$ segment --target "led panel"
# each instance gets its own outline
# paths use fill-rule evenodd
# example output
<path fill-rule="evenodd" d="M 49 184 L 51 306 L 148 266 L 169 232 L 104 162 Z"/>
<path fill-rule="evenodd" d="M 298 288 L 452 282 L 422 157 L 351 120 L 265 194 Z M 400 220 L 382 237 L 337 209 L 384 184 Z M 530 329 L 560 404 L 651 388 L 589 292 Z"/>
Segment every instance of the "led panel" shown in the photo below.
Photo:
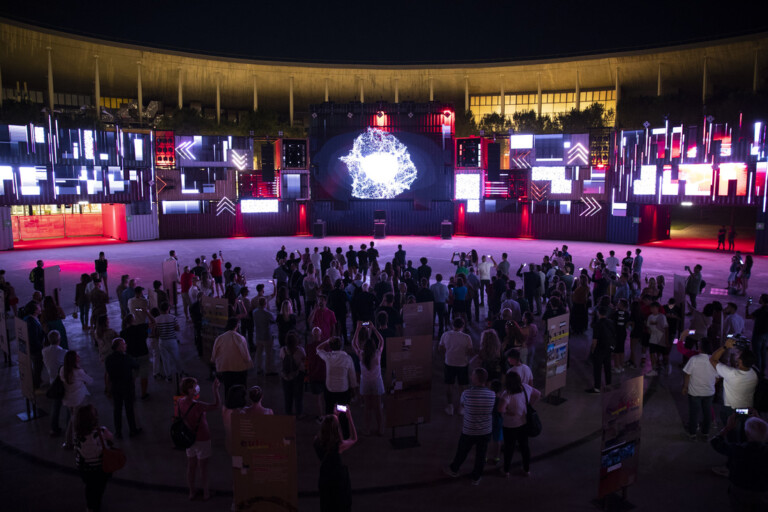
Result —
<path fill-rule="evenodd" d="M 240 201 L 241 213 L 279 213 L 279 201 L 276 199 L 244 199 Z"/>
<path fill-rule="evenodd" d="M 531 174 L 531 181 L 551 181 L 551 194 L 570 194 L 572 191 L 572 180 L 566 180 L 565 175 L 566 168 L 563 166 L 555 166 L 551 167 L 538 166 L 532 167 Z"/>
<path fill-rule="evenodd" d="M 456 174 L 455 179 L 455 199 L 462 200 L 479 199 L 481 196 L 481 178 L 480 174 Z"/>
<path fill-rule="evenodd" d="M 657 169 L 656 165 L 643 165 L 641 168 L 641 178 L 638 180 L 634 180 L 633 185 L 633 191 L 634 195 L 654 195 L 656 192 L 656 175 Z"/>
<path fill-rule="evenodd" d="M 510 135 L 510 149 L 533 149 L 533 134 L 519 134 L 517 135 Z"/>
<path fill-rule="evenodd" d="M 480 203 L 479 199 L 471 199 L 467 201 L 467 213 L 479 213 L 480 211 Z"/>
<path fill-rule="evenodd" d="M 736 196 L 747 196 L 747 187 L 748 173 L 746 164 L 742 163 L 720 163 L 720 168 L 718 192 L 718 196 L 728 196 L 728 182 L 731 180 L 737 180 Z"/>
<path fill-rule="evenodd" d="M 712 179 L 712 168 L 710 164 L 681 164 L 679 167 L 678 179 L 686 182 L 685 191 L 685 195 L 692 196 L 706 196 L 711 193 Z"/>

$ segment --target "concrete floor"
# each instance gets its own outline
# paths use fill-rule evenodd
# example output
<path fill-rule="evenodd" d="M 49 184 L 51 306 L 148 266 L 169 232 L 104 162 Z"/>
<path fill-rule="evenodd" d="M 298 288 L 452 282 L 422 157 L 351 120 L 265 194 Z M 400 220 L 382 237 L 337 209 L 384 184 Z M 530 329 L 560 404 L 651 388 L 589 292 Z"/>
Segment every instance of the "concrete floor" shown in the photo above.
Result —
<path fill-rule="evenodd" d="M 452 459 L 461 426 L 461 418 L 445 416 L 441 364 L 436 359 L 433 368 L 432 422 L 420 428 L 420 448 L 393 451 L 386 438 L 366 437 L 344 457 L 352 475 L 355 510 L 467 510 L 480 505 L 512 505 L 521 510 L 592 510 L 597 491 L 600 457 L 600 398 L 583 392 L 591 381 L 591 368 L 586 361 L 589 337 L 584 335 L 570 339 L 571 363 L 562 406 L 541 403 L 538 408 L 545 430 L 531 445 L 534 458 L 531 478 L 502 479 L 489 469 L 479 488 L 470 486 L 468 479 L 452 480 L 442 475 L 439 467 Z M 629 501 L 641 510 L 723 510 L 727 505 L 726 480 L 712 475 L 709 468 L 724 461 L 705 443 L 688 441 L 682 433 L 686 403 L 680 393 L 681 374 L 675 353 L 671 375 L 646 380 L 646 399 L 642 427 L 641 465 L 637 483 L 629 489 Z M 62 302 L 68 314 L 72 311 L 74 287 L 81 273 L 91 271 L 99 250 L 105 250 L 110 263 L 111 291 L 121 273 L 137 276 L 144 287 L 160 276 L 161 260 L 174 248 L 183 264 L 192 264 L 194 257 L 222 250 L 226 260 L 243 267 L 250 283 L 271 278 L 275 253 L 283 243 L 291 250 L 318 245 L 343 246 L 368 242 L 368 238 L 277 238 L 164 241 L 0 253 L 0 265 L 24 302 L 32 291 L 26 276 L 37 258 L 62 267 Z M 146 433 L 142 438 L 121 441 L 129 457 L 128 466 L 117 474 L 106 490 L 105 511 L 135 510 L 138 504 L 150 510 L 228 510 L 231 497 L 229 461 L 224 448 L 221 415 L 208 413 L 215 447 L 210 481 L 219 496 L 206 503 L 188 503 L 185 492 L 184 455 L 171 449 L 168 434 L 173 386 L 151 382 L 151 400 L 137 403 L 137 416 Z M 61 440 L 48 438 L 48 417 L 24 424 L 14 415 L 24 409 L 16 367 L 1 367 L 0 372 L 0 491 L 9 510 L 82 510 L 81 484 L 73 469 L 72 453 L 59 448 Z M 436 238 L 392 237 L 376 242 L 382 256 L 389 259 L 401 242 L 412 260 L 427 255 L 434 272 L 452 274 L 451 252 L 477 248 L 482 253 L 509 253 L 513 268 L 524 262 L 538 262 L 557 245 L 552 241 L 464 238 L 447 241 Z M 664 275 L 671 288 L 672 275 L 686 265 L 703 264 L 706 283 L 715 288 L 725 287 L 730 255 L 712 252 L 644 247 L 644 275 Z M 318 426 L 312 421 L 298 422 L 300 510 L 317 510 L 316 484 L 319 464 L 310 447 Z M 90 398 L 100 411 L 102 422 L 112 429 L 111 406 L 99 384 L 103 373 L 96 351 L 79 329 L 79 320 L 67 319 L 70 347 L 78 350 L 87 371 L 95 378 Z M 596 251 L 616 250 L 619 256 L 632 247 L 580 242 L 566 242 L 577 266 L 585 266 Z M 191 327 L 182 324 L 182 358 L 186 371 L 201 378 L 208 375 L 191 342 Z M 281 411 L 282 393 L 278 379 L 250 374 L 249 383 L 265 387 L 265 404 Z M 754 296 L 766 289 L 768 260 L 756 256 L 751 287 Z M 706 292 L 701 303 L 727 298 Z M 307 394 L 304 405 L 312 414 L 315 402 Z M 119 318 L 117 304 L 110 304 L 110 317 Z M 203 399 L 211 397 L 209 387 L 203 383 Z M 355 409 L 359 424 L 363 418 L 359 405 Z M 461 471 L 470 470 L 472 455 Z M 744 298 L 735 298 L 743 312 Z M 640 373 L 627 373 L 620 376 L 627 379 Z M 42 408 L 47 409 L 47 400 L 41 396 Z"/>

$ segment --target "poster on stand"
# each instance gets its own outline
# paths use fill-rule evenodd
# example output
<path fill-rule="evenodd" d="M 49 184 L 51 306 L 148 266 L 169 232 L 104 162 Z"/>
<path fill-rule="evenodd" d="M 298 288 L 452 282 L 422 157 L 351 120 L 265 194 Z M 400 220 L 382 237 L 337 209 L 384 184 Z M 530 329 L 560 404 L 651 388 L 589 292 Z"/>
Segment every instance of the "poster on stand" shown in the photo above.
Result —
<path fill-rule="evenodd" d="M 44 278 L 45 296 L 52 296 L 57 303 L 59 303 L 59 296 L 61 288 L 61 280 L 60 276 L 61 270 L 59 265 L 49 266 L 44 268 Z"/>
<path fill-rule="evenodd" d="M 409 336 L 432 335 L 434 331 L 433 327 L 434 315 L 434 302 L 422 302 L 424 303 L 407 304 L 403 306 L 402 310 L 403 328 L 403 332 L 405 336 Z"/>
<path fill-rule="evenodd" d="M 228 317 L 228 303 L 227 299 L 206 296 L 202 296 L 200 300 L 203 319 L 202 336 L 202 359 L 206 362 L 210 361 L 215 340 L 219 335 L 223 333 L 227 323 Z"/>
<path fill-rule="evenodd" d="M 430 414 L 432 371 L 432 334 L 419 336 L 387 338 L 386 342 L 387 364 L 384 376 L 385 391 L 384 402 L 387 428 L 427 423 L 430 419 Z"/>
<path fill-rule="evenodd" d="M 29 344 L 27 325 L 23 320 L 15 322 L 16 329 L 15 329 L 18 346 L 18 368 L 22 395 L 31 402 L 35 402 L 35 394 L 33 378 L 32 361 Z"/>
<path fill-rule="evenodd" d="M 234 493 L 234 510 L 243 511 L 274 512 L 298 512 L 297 452 L 294 416 L 232 414 L 232 466 Z"/>
<path fill-rule="evenodd" d="M 569 314 L 564 314 L 547 320 L 546 325 L 545 343 L 546 345 L 546 371 L 544 395 L 545 397 L 566 386 L 566 379 L 568 356 L 569 328 Z"/>
<path fill-rule="evenodd" d="M 625 381 L 602 394 L 602 432 L 600 473 L 598 497 L 603 498 L 635 483 L 637 476 L 639 464 L 640 434 L 640 424 L 642 416 L 643 394 L 643 375 Z"/>

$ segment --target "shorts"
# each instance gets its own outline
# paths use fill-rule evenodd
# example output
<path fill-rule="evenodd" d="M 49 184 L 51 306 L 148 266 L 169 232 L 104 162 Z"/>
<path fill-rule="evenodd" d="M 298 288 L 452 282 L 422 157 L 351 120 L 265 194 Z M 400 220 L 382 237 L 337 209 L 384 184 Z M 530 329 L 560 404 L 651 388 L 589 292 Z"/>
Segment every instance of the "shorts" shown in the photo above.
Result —
<path fill-rule="evenodd" d="M 212 453 L 211 440 L 205 441 L 196 441 L 191 447 L 186 449 L 186 454 L 188 458 L 196 458 L 201 461 L 210 457 Z"/>
<path fill-rule="evenodd" d="M 99 279 L 103 280 L 107 279 L 107 272 L 98 272 L 97 274 L 99 278 Z"/>
<path fill-rule="evenodd" d="M 618 354 L 624 354 L 625 352 L 626 331 L 618 332 L 614 345 L 613 353 Z"/>
<path fill-rule="evenodd" d="M 650 352 L 651 354 L 655 354 L 668 355 L 670 351 L 669 347 L 667 347 L 660 345 L 654 344 L 650 344 Z"/>
<path fill-rule="evenodd" d="M 190 300 L 191 300 L 188 294 L 189 293 L 183 292 L 185 293 L 181 293 L 183 306 L 185 307 L 189 307 L 191 303 Z"/>
<path fill-rule="evenodd" d="M 446 364 L 444 371 L 444 383 L 450 385 L 454 384 L 454 382 L 458 382 L 459 385 L 464 386 L 469 385 L 469 377 L 468 366 L 463 366 L 459 367 Z"/>
<path fill-rule="evenodd" d="M 650 344 L 650 334 L 648 333 L 643 332 L 640 337 L 641 345 L 642 346 L 647 348 Z"/>
<path fill-rule="evenodd" d="M 312 395 L 322 395 L 325 391 L 325 383 L 322 381 L 309 381 L 309 389 Z"/>
<path fill-rule="evenodd" d="M 213 276 L 214 283 L 221 284 L 223 283 L 223 276 Z"/>
<path fill-rule="evenodd" d="M 133 370 L 134 378 L 143 378 L 141 379 L 149 378 L 151 371 L 152 364 L 150 361 L 149 355 L 135 357 L 135 359 L 138 362 L 139 366 L 138 368 Z"/>

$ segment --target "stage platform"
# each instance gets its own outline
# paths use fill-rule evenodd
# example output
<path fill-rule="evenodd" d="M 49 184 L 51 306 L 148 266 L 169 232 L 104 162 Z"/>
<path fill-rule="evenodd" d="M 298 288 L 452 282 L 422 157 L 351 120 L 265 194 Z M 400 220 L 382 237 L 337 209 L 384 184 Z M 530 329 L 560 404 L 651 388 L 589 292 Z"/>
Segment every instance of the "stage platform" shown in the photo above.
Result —
<path fill-rule="evenodd" d="M 468 510 L 478 506 L 491 507 L 515 506 L 519 510 L 591 511 L 598 490 L 601 396 L 583 393 L 591 382 L 591 368 L 586 361 L 591 336 L 581 335 L 570 339 L 570 367 L 562 405 L 539 404 L 545 432 L 531 443 L 533 458 L 531 478 L 519 477 L 519 452 L 514 459 L 513 477 L 506 481 L 488 466 L 480 487 L 471 486 L 468 478 L 450 479 L 439 470 L 452 459 L 461 428 L 461 416 L 446 416 L 441 362 L 436 358 L 433 366 L 432 421 L 420 428 L 420 448 L 393 451 L 386 437 L 365 437 L 343 457 L 351 472 L 355 510 L 380 511 Z M 0 265 L 24 302 L 32 292 L 27 276 L 36 259 L 62 266 L 62 303 L 68 316 L 66 323 L 71 345 L 81 355 L 83 367 L 94 377 L 90 400 L 98 407 L 102 423 L 112 428 L 112 405 L 103 393 L 103 373 L 96 350 L 72 318 L 74 286 L 81 273 L 93 271 L 93 261 L 103 249 L 109 261 L 109 286 L 111 295 L 122 273 L 138 277 L 140 285 L 147 286 L 161 275 L 161 262 L 173 248 L 183 264 L 193 264 L 194 258 L 223 250 L 224 259 L 242 267 L 251 284 L 271 278 L 275 253 L 283 244 L 290 250 L 327 246 L 347 248 L 369 242 L 372 238 L 354 237 L 315 239 L 307 237 L 180 240 L 38 249 L 0 253 Z M 706 443 L 688 441 L 682 430 L 687 414 L 687 402 L 681 392 L 680 356 L 673 352 L 672 374 L 645 380 L 646 398 L 642 428 L 641 465 L 637 483 L 629 489 L 629 500 L 640 510 L 727 509 L 727 481 L 710 473 L 711 466 L 725 463 Z M 209 412 L 214 451 L 210 464 L 211 484 L 217 495 L 207 503 L 189 503 L 185 494 L 185 454 L 172 450 L 168 432 L 172 410 L 172 385 L 151 381 L 150 400 L 136 402 L 137 416 L 145 431 L 141 438 L 121 440 L 130 461 L 106 487 L 105 511 L 133 511 L 138 506 L 164 511 L 229 510 L 231 499 L 230 461 L 223 443 L 223 427 L 220 413 Z M 64 502 L 79 510 L 82 502 L 82 483 L 74 471 L 73 453 L 60 448 L 61 440 L 48 437 L 48 417 L 22 424 L 15 415 L 25 408 L 18 385 L 18 369 L 0 367 L 0 490 L 8 510 L 54 510 Z M 391 237 L 375 242 L 383 261 L 391 259 L 399 243 L 417 267 L 420 256 L 427 256 L 434 273 L 452 274 L 451 253 L 475 248 L 500 260 L 501 252 L 508 252 L 514 271 L 522 263 L 537 262 L 563 243 L 527 239 Z M 644 276 L 664 275 L 668 284 L 664 299 L 670 297 L 674 273 L 683 273 L 683 266 L 701 262 L 709 287 L 724 288 L 731 254 L 644 246 Z M 317 481 L 319 463 L 310 446 L 318 425 L 311 419 L 298 422 L 300 510 L 318 510 Z M 211 398 L 205 365 L 197 358 L 191 338 L 191 325 L 182 316 L 181 354 L 185 370 L 202 379 L 202 399 Z M 619 256 L 635 246 L 566 241 L 577 267 L 586 266 L 597 251 L 615 250 Z M 253 371 L 248 382 L 265 387 L 265 405 L 282 412 L 282 388 L 278 378 L 258 375 Z M 750 287 L 756 295 L 768 288 L 768 259 L 756 256 Z M 307 392 L 304 402 L 306 412 L 315 415 L 316 400 Z M 112 325 L 118 326 L 119 312 L 115 302 L 108 307 Z M 362 408 L 358 402 L 352 406 L 358 426 L 362 426 Z M 701 303 L 728 298 L 709 294 L 708 288 Z M 636 371 L 613 376 L 616 381 L 641 374 Z M 473 458 L 471 454 L 460 470 L 468 474 Z M 41 396 L 40 406 L 49 411 L 48 400 Z M 473 325 L 473 338 L 479 338 L 478 324 Z M 742 309 L 745 298 L 734 298 Z"/>

